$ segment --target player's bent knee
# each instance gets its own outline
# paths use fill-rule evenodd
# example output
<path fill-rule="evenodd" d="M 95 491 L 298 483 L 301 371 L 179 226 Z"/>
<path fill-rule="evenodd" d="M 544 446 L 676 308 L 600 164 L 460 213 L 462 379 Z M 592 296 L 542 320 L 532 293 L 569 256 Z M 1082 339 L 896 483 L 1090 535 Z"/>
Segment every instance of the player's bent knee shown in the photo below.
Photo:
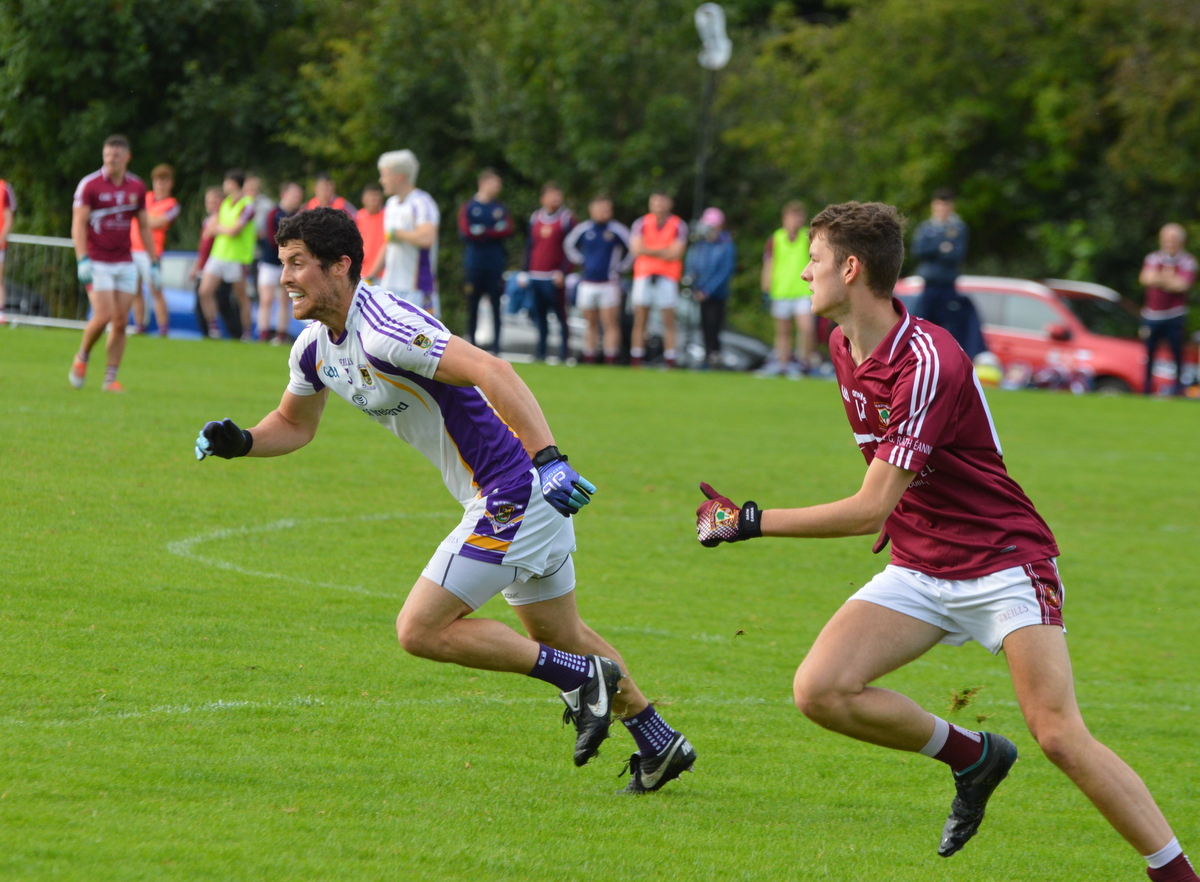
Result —
<path fill-rule="evenodd" d="M 403 650 L 411 655 L 422 658 L 437 660 L 439 640 L 436 635 L 415 622 L 402 611 L 397 618 L 397 634 L 398 640 Z"/>
<path fill-rule="evenodd" d="M 1079 726 L 1044 725 L 1034 729 L 1033 734 L 1045 756 L 1057 767 L 1067 769 L 1076 764 L 1081 753 L 1089 748 L 1094 740 L 1086 728 Z"/>
<path fill-rule="evenodd" d="M 794 701 L 799 711 L 807 718 L 819 725 L 829 727 L 842 716 L 848 695 L 832 681 L 807 676 L 802 668 L 797 674 L 794 681 Z"/>

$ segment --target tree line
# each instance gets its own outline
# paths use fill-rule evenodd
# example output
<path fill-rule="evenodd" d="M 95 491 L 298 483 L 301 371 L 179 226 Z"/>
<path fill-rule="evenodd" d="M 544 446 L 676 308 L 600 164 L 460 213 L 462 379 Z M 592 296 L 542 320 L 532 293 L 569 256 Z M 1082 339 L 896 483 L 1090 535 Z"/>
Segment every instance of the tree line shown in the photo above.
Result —
<path fill-rule="evenodd" d="M 437 199 L 448 222 L 484 165 L 506 177 L 505 199 L 519 214 L 533 209 L 541 182 L 555 178 L 581 211 L 592 193 L 607 191 L 624 219 L 642 213 L 651 188 L 675 191 L 679 213 L 690 216 L 704 71 L 698 66 L 693 0 L 235 0 L 135 0 L 97 4 L 0 1 L 0 175 L 14 183 L 21 204 L 16 230 L 63 236 L 69 227 L 70 195 L 79 178 L 98 167 L 100 142 L 115 130 L 131 137 L 136 172 L 165 161 L 177 167 L 178 193 L 189 209 L 173 238 L 177 248 L 195 243 L 204 189 L 229 166 L 252 168 L 274 183 L 330 170 L 348 196 L 375 177 L 375 158 L 384 151 L 408 146 L 422 161 L 420 185 Z M 746 308 L 757 301 L 756 260 L 784 202 L 799 197 L 815 210 L 832 201 L 880 199 L 896 204 L 915 221 L 924 216 L 931 190 L 948 184 L 959 192 L 959 210 L 972 229 L 971 271 L 1035 277 L 1064 276 L 1099 281 L 1137 297 L 1136 271 L 1163 221 L 1177 220 L 1199 237 L 1200 151 L 1200 5 L 1184 0 L 823 0 L 726 0 L 734 58 L 717 79 L 714 145 L 705 200 L 722 208 L 742 249 L 734 301 Z M 460 253 L 452 223 L 443 222 L 442 288 L 452 299 Z"/>

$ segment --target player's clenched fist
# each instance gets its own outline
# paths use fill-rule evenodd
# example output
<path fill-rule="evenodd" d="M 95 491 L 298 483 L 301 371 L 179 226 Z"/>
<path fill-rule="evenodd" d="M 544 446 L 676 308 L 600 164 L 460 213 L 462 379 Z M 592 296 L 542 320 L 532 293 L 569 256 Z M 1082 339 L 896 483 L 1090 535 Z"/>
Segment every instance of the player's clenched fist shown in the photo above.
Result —
<path fill-rule="evenodd" d="M 761 537 L 760 510 L 755 502 L 749 501 L 739 507 L 726 497 L 719 494 L 708 483 L 700 483 L 700 489 L 708 499 L 697 510 L 697 532 L 700 543 L 706 547 L 714 547 L 723 542 L 732 542 Z"/>
<path fill-rule="evenodd" d="M 253 444 L 253 438 L 249 432 L 241 429 L 230 418 L 219 422 L 209 421 L 200 432 L 195 444 L 195 453 L 197 460 L 202 460 L 208 456 L 216 456 L 228 459 L 244 456 L 249 452 Z"/>

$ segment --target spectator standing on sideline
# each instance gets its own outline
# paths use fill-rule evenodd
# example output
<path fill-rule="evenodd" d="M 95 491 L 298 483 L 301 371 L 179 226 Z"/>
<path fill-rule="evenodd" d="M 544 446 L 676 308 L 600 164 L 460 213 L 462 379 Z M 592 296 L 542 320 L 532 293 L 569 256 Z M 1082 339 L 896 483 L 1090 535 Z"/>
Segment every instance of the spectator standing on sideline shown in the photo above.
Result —
<path fill-rule="evenodd" d="M 364 244 L 364 267 L 371 268 L 382 267 L 382 257 L 385 243 L 384 222 L 384 202 L 382 188 L 377 184 L 368 184 L 363 190 L 361 196 L 363 205 L 355 214 L 355 220 Z M 377 284 L 378 276 L 363 276 L 369 284 Z"/>
<path fill-rule="evenodd" d="M 116 377 L 126 344 L 126 327 L 132 298 L 137 288 L 137 271 L 132 259 L 130 231 L 135 216 L 144 229 L 151 229 L 146 209 L 146 189 L 141 179 L 126 170 L 132 154 L 125 136 L 113 135 L 105 140 L 102 150 L 102 168 L 81 180 L 74 194 L 72 222 L 72 237 L 75 249 L 79 282 L 87 285 L 92 314 L 84 329 L 80 347 L 68 375 L 69 382 L 76 390 L 83 387 L 90 351 L 107 326 L 106 368 L 101 391 L 124 392 Z M 158 257 L 152 238 L 145 243 L 150 258 L 152 280 L 158 281 Z"/>
<path fill-rule="evenodd" d="M 500 301 L 504 286 L 503 274 L 507 260 L 504 240 L 514 234 L 514 225 L 508 208 L 498 200 L 502 187 L 502 179 L 494 169 L 486 168 L 479 175 L 477 193 L 460 208 L 458 223 L 460 236 L 466 243 L 464 258 L 467 300 L 467 340 L 474 345 L 480 300 L 486 296 L 491 302 L 494 329 L 492 353 L 498 355 L 500 351 L 501 312 Z"/>
<path fill-rule="evenodd" d="M 230 283 L 237 301 L 240 326 L 227 328 L 231 336 L 249 339 L 250 329 L 250 305 L 246 290 L 246 277 L 255 256 L 256 240 L 254 222 L 255 208 L 253 200 L 244 193 L 245 176 L 238 168 L 226 172 L 222 188 L 225 197 L 218 208 L 216 224 L 212 226 L 214 240 L 209 257 L 204 267 L 199 294 L 201 305 L 207 319 L 209 336 L 219 336 L 216 320 L 215 292 L 221 282 Z"/>
<path fill-rule="evenodd" d="M 639 367 L 645 356 L 645 329 L 651 308 L 659 308 L 664 330 L 664 360 L 667 368 L 674 368 L 676 360 L 676 336 L 675 311 L 678 301 L 678 293 L 688 236 L 688 225 L 672 212 L 673 198 L 665 193 L 655 192 L 650 195 L 648 213 L 635 221 L 631 229 L 631 252 L 634 256 L 634 278 L 631 294 L 634 311 L 634 321 L 631 350 L 631 364 Z"/>
<path fill-rule="evenodd" d="M 1179 223 L 1167 223 L 1159 233 L 1160 249 L 1146 256 L 1138 281 L 1146 288 L 1145 303 L 1142 311 L 1143 331 L 1147 347 L 1147 362 L 1144 392 L 1148 395 L 1152 393 L 1153 368 L 1156 350 L 1161 342 L 1167 342 L 1174 358 L 1176 371 L 1173 394 L 1183 394 L 1183 355 L 1188 293 L 1197 278 L 1197 259 L 1183 249 L 1186 242 L 1186 231 Z"/>
<path fill-rule="evenodd" d="M 267 221 L 276 204 L 269 196 L 262 192 L 262 180 L 260 176 L 254 173 L 247 173 L 245 181 L 244 193 L 251 199 L 255 209 L 254 224 L 256 241 L 255 254 L 247 278 L 253 282 L 254 296 L 258 296 L 257 278 L 259 266 L 259 256 L 263 247 L 263 240 L 266 235 Z"/>
<path fill-rule="evenodd" d="M 132 256 L 138 272 L 138 289 L 134 296 L 132 305 L 135 324 L 135 333 L 144 333 L 146 326 L 146 307 L 143 291 L 143 286 L 148 286 L 153 300 L 159 336 L 164 337 L 168 335 L 169 312 L 162 289 L 161 281 L 152 279 L 150 258 L 145 249 L 139 224 L 135 222 L 130 228 Z M 146 194 L 146 210 L 150 220 L 151 237 L 154 241 L 156 254 L 161 257 L 164 251 L 167 232 L 181 210 L 179 203 L 172 195 L 174 180 L 172 166 L 160 163 L 152 171 L 152 190 Z"/>
<path fill-rule="evenodd" d="M 386 245 L 369 272 L 374 275 L 380 275 L 382 265 L 382 287 L 415 304 L 435 317 L 441 315 L 436 276 L 440 212 L 431 195 L 416 186 L 420 163 L 412 151 L 405 149 L 382 154 L 377 163 L 383 192 L 389 196 L 384 209 L 383 227 Z"/>
<path fill-rule="evenodd" d="M 218 213 L 224 195 L 221 187 L 212 186 L 206 189 L 204 202 L 206 215 L 202 224 L 196 259 L 188 277 L 196 294 L 195 314 L 202 336 L 210 326 L 200 299 L 200 288 L 204 270 L 212 250 L 218 218 Z M 222 281 L 217 287 L 214 298 L 216 309 L 228 328 L 236 328 L 240 322 L 237 306 L 232 300 L 232 289 L 230 284 Z"/>
<path fill-rule="evenodd" d="M 724 229 L 725 215 L 719 208 L 710 207 L 703 212 L 699 223 L 701 236 L 688 250 L 685 263 L 687 275 L 691 277 L 693 295 L 699 304 L 706 357 L 705 363 L 707 368 L 719 368 L 721 364 L 721 352 L 720 333 L 723 327 L 731 280 L 736 264 L 736 250 L 730 233 Z"/>
<path fill-rule="evenodd" d="M 278 255 L 278 247 L 275 243 L 275 235 L 282 220 L 297 213 L 303 201 L 304 189 L 296 182 L 287 182 L 281 187 L 279 204 L 273 206 L 264 220 L 264 238 L 260 238 L 258 244 L 258 257 L 257 286 L 259 298 L 257 328 L 260 341 L 280 345 L 288 342 L 288 330 L 291 313 L 290 301 L 281 285 L 282 265 Z M 271 335 L 271 311 L 277 302 L 278 308 L 274 338 Z"/>
<path fill-rule="evenodd" d="M 568 264 L 563 245 L 575 222 L 572 212 L 564 206 L 563 192 L 556 182 L 550 181 L 542 185 L 541 206 L 530 218 L 529 233 L 519 278 L 532 289 L 538 338 L 536 357 L 539 361 L 545 359 L 548 347 L 549 324 L 548 317 L 552 311 L 556 316 L 561 334 L 559 352 L 560 361 L 566 362 L 569 351 L 569 331 L 567 323 L 565 289 L 565 274 Z"/>
<path fill-rule="evenodd" d="M 781 218 L 782 226 L 765 242 L 761 285 L 767 299 L 775 328 L 773 361 L 764 367 L 762 374 L 768 376 L 786 375 L 796 379 L 812 367 L 816 349 L 816 321 L 812 313 L 811 292 L 808 284 L 801 276 L 809 261 L 809 242 L 806 207 L 801 201 L 791 201 L 784 205 Z"/>
<path fill-rule="evenodd" d="M 620 275 L 629 269 L 633 259 L 631 251 L 630 232 L 624 225 L 612 219 L 613 209 L 611 198 L 597 194 L 589 205 L 589 220 L 574 227 L 564 242 L 564 251 L 568 259 L 582 268 L 576 290 L 576 305 L 584 314 L 587 324 L 582 349 L 584 363 L 596 363 L 601 326 L 603 330 L 604 364 L 614 364 L 620 349 L 619 311 L 621 303 Z"/>
<path fill-rule="evenodd" d="M 3 280 L 8 237 L 11 230 L 16 204 L 15 195 L 11 186 L 6 180 L 0 179 L 0 326 L 9 323 L 5 314 L 6 294 Z"/>
<path fill-rule="evenodd" d="M 931 205 L 931 217 L 917 226 L 913 239 L 913 254 L 918 260 L 917 274 L 924 279 L 924 291 L 914 310 L 915 314 L 948 330 L 972 360 L 986 349 L 977 312 L 972 300 L 957 293 L 956 281 L 966 256 L 969 234 L 967 226 L 955 212 L 954 192 L 947 188 L 941 188 L 934 193 Z"/>
<path fill-rule="evenodd" d="M 335 184 L 329 172 L 322 172 L 317 175 L 314 184 L 314 196 L 304 205 L 304 209 L 309 210 L 319 207 L 330 207 L 344 211 L 353 218 L 357 212 L 355 206 L 342 197 L 337 195 Z"/>

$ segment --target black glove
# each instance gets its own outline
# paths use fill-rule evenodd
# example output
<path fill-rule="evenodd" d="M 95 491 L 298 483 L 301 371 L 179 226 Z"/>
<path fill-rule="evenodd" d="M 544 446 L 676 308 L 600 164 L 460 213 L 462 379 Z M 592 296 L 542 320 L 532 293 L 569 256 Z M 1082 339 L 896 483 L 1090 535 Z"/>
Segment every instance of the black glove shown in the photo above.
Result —
<path fill-rule="evenodd" d="M 230 418 L 220 422 L 209 421 L 200 432 L 195 445 L 195 453 L 197 460 L 202 460 L 207 456 L 216 456 L 227 459 L 245 456 L 252 448 L 253 438 L 249 431 L 240 429 Z"/>

